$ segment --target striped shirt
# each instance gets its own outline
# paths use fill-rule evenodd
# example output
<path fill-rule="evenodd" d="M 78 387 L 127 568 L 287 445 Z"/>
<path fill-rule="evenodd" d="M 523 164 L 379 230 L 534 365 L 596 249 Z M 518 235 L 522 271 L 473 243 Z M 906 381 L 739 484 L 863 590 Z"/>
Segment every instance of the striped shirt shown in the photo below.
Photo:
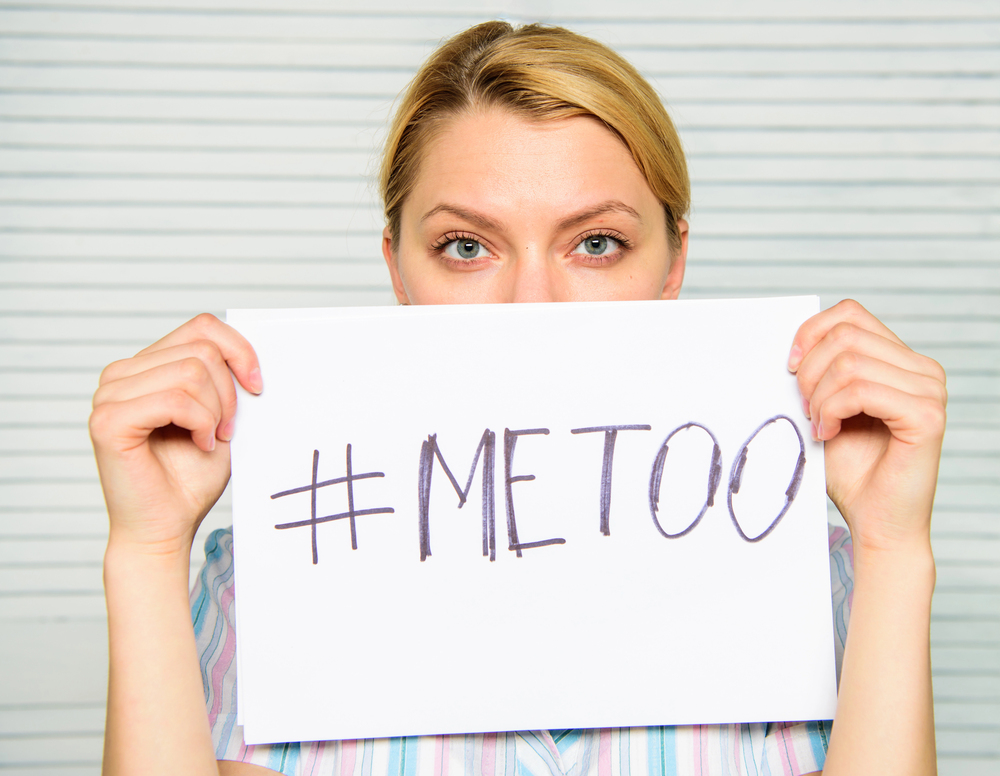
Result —
<path fill-rule="evenodd" d="M 219 529 L 206 540 L 206 560 L 191 594 L 192 614 L 210 724 L 217 758 L 257 764 L 291 776 L 793 776 L 823 770 L 831 725 L 827 722 L 788 722 L 586 730 L 562 730 L 294 743 L 248 746 L 243 741 L 242 728 L 236 724 L 236 660 L 232 538 L 230 529 Z M 843 529 L 830 527 L 830 558 L 838 680 L 853 589 L 853 556 L 849 533 Z"/>

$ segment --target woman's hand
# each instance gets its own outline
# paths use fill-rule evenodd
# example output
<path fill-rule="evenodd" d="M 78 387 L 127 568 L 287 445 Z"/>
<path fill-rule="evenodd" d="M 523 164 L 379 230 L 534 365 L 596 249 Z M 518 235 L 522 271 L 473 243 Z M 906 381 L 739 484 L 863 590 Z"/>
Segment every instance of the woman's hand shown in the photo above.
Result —
<path fill-rule="evenodd" d="M 263 387 L 255 352 L 242 336 L 213 316 L 203 313 L 133 357 L 110 364 L 101 374 L 99 387 L 94 396 L 90 430 L 111 523 L 110 542 L 122 541 L 155 552 L 187 552 L 199 524 L 225 488 L 230 472 L 229 446 L 236 407 L 236 393 L 231 374 L 250 392 L 259 393 Z"/>
<path fill-rule="evenodd" d="M 854 592 L 832 736 L 823 773 L 832 776 L 874 773 L 912 776 L 936 774 L 936 762 L 929 638 L 931 601 L 935 577 L 929 530 L 945 421 L 945 374 L 938 363 L 911 350 L 855 301 L 845 301 L 807 320 L 796 334 L 788 365 L 797 375 L 805 410 L 813 422 L 813 437 L 826 442 L 827 491 L 849 524 L 854 545 Z"/>
<path fill-rule="evenodd" d="M 945 422 L 946 389 L 944 369 L 933 360 L 912 351 L 857 302 L 846 300 L 806 321 L 797 332 L 790 355 L 789 370 L 796 372 L 807 415 L 812 419 L 814 438 L 827 442 L 825 452 L 828 493 L 847 521 L 856 547 L 871 549 L 893 549 L 916 541 L 927 542 Z"/>

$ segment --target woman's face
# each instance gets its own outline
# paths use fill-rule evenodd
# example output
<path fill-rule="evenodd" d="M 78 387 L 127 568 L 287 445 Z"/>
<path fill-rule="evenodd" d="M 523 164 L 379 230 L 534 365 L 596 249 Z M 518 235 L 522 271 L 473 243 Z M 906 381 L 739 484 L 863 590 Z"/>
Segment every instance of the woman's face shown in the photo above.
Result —
<path fill-rule="evenodd" d="M 671 258 L 664 211 L 623 143 L 596 119 L 583 117 L 539 123 L 530 122 L 501 110 L 486 110 L 454 118 L 428 147 L 416 183 L 402 207 L 399 244 L 394 246 L 387 229 L 382 245 L 398 301 L 410 304 L 533 302 L 677 298 L 683 276 L 687 241 L 687 223 L 679 221 L 683 248 Z"/>

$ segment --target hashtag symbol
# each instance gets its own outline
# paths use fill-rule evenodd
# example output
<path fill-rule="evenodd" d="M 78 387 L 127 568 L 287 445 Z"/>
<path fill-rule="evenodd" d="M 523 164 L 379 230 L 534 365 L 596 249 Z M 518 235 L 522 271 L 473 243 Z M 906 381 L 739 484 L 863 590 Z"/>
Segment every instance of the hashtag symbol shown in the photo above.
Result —
<path fill-rule="evenodd" d="M 300 493 L 310 493 L 310 519 L 278 524 L 274 527 L 279 530 L 309 526 L 311 531 L 312 563 L 318 565 L 317 525 L 335 520 L 349 519 L 352 549 L 357 551 L 356 517 L 369 515 L 394 513 L 394 509 L 389 507 L 357 510 L 354 505 L 354 494 L 353 483 L 359 480 L 384 477 L 384 472 L 368 472 L 357 474 L 353 473 L 351 444 L 346 445 L 346 476 L 322 481 L 318 481 L 319 451 L 315 449 L 313 455 L 311 484 L 276 493 L 269 496 L 272 500 Z M 320 488 L 346 483 L 348 508 L 346 512 L 321 516 L 317 516 L 317 492 Z"/>

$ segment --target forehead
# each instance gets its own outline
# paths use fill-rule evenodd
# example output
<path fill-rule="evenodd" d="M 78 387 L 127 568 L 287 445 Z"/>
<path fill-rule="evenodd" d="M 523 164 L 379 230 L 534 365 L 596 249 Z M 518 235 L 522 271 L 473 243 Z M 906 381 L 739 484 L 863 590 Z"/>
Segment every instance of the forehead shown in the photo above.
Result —
<path fill-rule="evenodd" d="M 425 150 L 416 182 L 408 200 L 422 213 L 444 201 L 485 209 L 505 208 L 524 214 L 548 209 L 575 210 L 590 203 L 618 199 L 640 209 L 660 206 L 624 143 L 597 119 L 583 116 L 541 122 L 528 120 L 503 110 L 480 110 L 450 119 Z"/>

